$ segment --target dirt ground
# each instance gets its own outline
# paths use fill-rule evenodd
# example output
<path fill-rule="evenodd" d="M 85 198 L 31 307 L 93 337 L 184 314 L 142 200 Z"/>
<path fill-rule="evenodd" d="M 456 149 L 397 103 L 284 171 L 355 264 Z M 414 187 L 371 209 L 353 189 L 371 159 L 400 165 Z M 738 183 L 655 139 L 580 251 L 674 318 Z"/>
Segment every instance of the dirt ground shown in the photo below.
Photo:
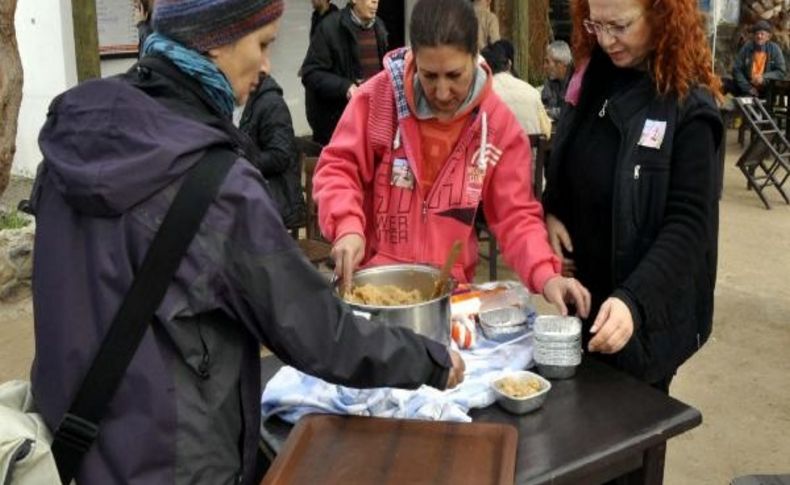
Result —
<path fill-rule="evenodd" d="M 676 398 L 700 409 L 703 415 L 703 425 L 669 442 L 664 483 L 672 485 L 701 484 L 725 484 L 740 475 L 790 473 L 790 310 L 790 206 L 784 204 L 776 191 L 770 194 L 773 210 L 765 210 L 755 194 L 745 190 L 744 178 L 733 165 L 740 150 L 731 131 L 726 168 L 724 194 L 721 204 L 720 247 L 715 319 L 712 336 L 704 348 L 683 366 L 672 385 L 671 394 Z M 0 381 L 27 377 L 33 354 L 32 312 L 29 292 L 23 290 L 12 301 L 0 304 Z M 15 205 L 18 198 L 27 196 L 28 182 L 15 180 L 3 198 L 5 205 Z"/>

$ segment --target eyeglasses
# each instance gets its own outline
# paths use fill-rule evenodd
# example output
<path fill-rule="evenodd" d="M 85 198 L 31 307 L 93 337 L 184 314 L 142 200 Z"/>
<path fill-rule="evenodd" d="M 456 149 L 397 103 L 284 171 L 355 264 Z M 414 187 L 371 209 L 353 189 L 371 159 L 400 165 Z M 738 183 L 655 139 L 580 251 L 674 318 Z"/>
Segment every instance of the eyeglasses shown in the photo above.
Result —
<path fill-rule="evenodd" d="M 598 35 L 605 33 L 613 37 L 620 37 L 626 34 L 629 28 L 640 18 L 647 12 L 643 10 L 639 15 L 628 21 L 620 24 L 616 23 L 602 23 L 586 19 L 583 21 L 583 25 L 586 31 L 590 34 Z"/>

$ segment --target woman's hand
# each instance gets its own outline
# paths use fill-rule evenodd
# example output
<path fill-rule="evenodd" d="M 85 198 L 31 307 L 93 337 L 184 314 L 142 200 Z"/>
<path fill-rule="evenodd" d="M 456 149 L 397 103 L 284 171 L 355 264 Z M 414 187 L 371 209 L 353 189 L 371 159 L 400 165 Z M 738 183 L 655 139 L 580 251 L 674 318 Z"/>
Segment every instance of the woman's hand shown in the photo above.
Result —
<path fill-rule="evenodd" d="M 592 352 L 598 352 L 609 354 L 617 352 L 623 348 L 633 335 L 634 327 L 632 315 L 627 305 L 621 300 L 615 297 L 610 297 L 602 305 L 590 330 L 595 336 L 589 341 L 588 350 Z"/>
<path fill-rule="evenodd" d="M 362 236 L 355 233 L 351 233 L 343 236 L 335 241 L 330 254 L 334 261 L 335 265 L 335 275 L 341 279 L 343 293 L 350 291 L 351 287 L 353 272 L 362 260 L 365 249 L 365 243 Z"/>
<path fill-rule="evenodd" d="M 555 305 L 563 316 L 567 316 L 568 312 L 566 302 L 573 302 L 577 309 L 578 314 L 582 317 L 586 318 L 589 313 L 591 302 L 591 297 L 589 292 L 577 279 L 560 276 L 556 276 L 549 279 L 544 286 L 543 293 L 545 299 L 550 303 Z"/>
<path fill-rule="evenodd" d="M 452 363 L 452 367 L 449 372 L 448 378 L 445 389 L 452 389 L 464 381 L 465 364 L 459 353 L 453 350 L 450 350 L 450 354 Z"/>
<path fill-rule="evenodd" d="M 565 253 L 573 253 L 573 248 L 572 241 L 567 229 L 561 221 L 551 214 L 547 214 L 546 219 L 546 224 L 550 245 L 557 256 L 561 259 L 562 265 L 562 275 L 568 277 L 574 276 L 576 270 L 574 261 L 572 259 L 565 257 Z"/>

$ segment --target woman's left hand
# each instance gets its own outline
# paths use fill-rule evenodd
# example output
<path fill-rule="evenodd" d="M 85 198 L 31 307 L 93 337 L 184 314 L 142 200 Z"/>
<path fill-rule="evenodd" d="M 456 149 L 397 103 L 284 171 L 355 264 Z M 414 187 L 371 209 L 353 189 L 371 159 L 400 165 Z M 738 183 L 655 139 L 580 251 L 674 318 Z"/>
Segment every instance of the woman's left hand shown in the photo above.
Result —
<path fill-rule="evenodd" d="M 565 302 L 571 302 L 575 304 L 578 314 L 585 318 L 588 316 L 591 302 L 591 297 L 589 292 L 577 279 L 557 275 L 549 279 L 544 285 L 543 294 L 544 298 L 550 303 L 554 304 L 563 316 L 569 314 Z"/>
<path fill-rule="evenodd" d="M 627 305 L 621 300 L 615 297 L 610 297 L 602 305 L 590 330 L 595 336 L 589 341 L 588 350 L 592 352 L 598 352 L 609 354 L 617 352 L 623 348 L 633 335 L 634 327 L 632 315 Z"/>

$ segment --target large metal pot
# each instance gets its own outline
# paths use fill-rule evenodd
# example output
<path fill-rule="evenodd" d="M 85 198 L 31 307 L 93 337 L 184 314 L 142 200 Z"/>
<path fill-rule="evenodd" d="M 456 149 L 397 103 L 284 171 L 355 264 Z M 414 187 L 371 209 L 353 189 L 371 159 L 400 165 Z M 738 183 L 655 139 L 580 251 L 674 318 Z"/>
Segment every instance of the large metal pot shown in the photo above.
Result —
<path fill-rule="evenodd" d="M 405 327 L 445 345 L 449 345 L 451 330 L 450 294 L 454 285 L 450 285 L 440 297 L 416 304 L 395 306 L 377 306 L 348 303 L 357 313 L 369 318 L 371 322 L 384 325 Z M 397 264 L 373 267 L 357 271 L 353 277 L 353 286 L 368 284 L 377 286 L 392 285 L 407 290 L 417 289 L 424 295 L 431 295 L 440 272 L 437 268 L 425 265 L 413 264 Z"/>

